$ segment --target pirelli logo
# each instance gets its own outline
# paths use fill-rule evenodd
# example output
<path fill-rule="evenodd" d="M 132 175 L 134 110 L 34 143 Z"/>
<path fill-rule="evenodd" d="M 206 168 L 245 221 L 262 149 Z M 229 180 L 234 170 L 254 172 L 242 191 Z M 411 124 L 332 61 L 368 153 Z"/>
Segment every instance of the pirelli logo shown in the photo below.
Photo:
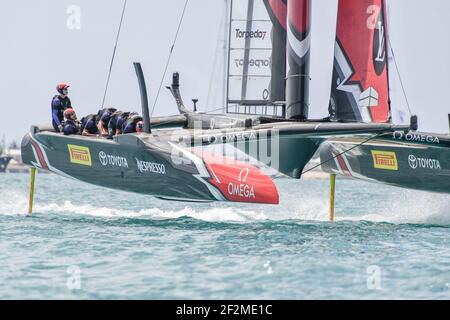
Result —
<path fill-rule="evenodd" d="M 374 164 L 374 168 L 379 169 L 387 170 L 398 171 L 398 163 L 396 155 L 396 153 L 394 152 L 383 151 L 371 150 Z"/>
<path fill-rule="evenodd" d="M 69 143 L 68 147 L 70 158 L 70 162 L 73 163 L 88 166 L 92 166 L 90 151 L 88 147 L 84 147 L 75 145 L 70 145 Z"/>

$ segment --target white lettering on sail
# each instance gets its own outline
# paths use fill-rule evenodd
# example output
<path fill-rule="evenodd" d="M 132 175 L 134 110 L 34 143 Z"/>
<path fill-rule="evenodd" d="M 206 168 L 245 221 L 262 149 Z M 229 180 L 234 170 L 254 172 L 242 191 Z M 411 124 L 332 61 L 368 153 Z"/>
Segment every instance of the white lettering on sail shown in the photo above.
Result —
<path fill-rule="evenodd" d="M 381 21 L 378 22 L 379 42 L 378 53 L 376 58 L 375 60 L 379 62 L 384 62 L 385 60 L 385 55 L 386 53 L 385 48 L 385 44 L 384 27 Z"/>
<path fill-rule="evenodd" d="M 375 5 L 370 5 L 367 9 L 367 14 L 369 14 L 370 15 L 367 21 L 367 28 L 371 30 L 374 30 L 377 26 L 378 19 L 380 11 L 381 10 L 379 6 Z"/>

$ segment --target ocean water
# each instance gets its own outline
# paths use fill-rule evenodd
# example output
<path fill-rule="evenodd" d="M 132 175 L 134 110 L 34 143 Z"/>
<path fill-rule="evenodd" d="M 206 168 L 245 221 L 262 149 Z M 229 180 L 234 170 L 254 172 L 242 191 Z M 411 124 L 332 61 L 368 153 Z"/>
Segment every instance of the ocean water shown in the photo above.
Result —
<path fill-rule="evenodd" d="M 336 223 L 328 223 L 328 180 L 277 180 L 281 195 L 281 206 L 270 206 L 214 203 L 202 205 L 160 201 L 149 196 L 138 195 L 101 188 L 49 174 L 37 175 L 34 216 L 26 217 L 29 176 L 24 174 L 0 174 L 0 299 L 415 299 L 450 299 L 450 196 L 412 191 L 357 181 L 337 180 Z"/>

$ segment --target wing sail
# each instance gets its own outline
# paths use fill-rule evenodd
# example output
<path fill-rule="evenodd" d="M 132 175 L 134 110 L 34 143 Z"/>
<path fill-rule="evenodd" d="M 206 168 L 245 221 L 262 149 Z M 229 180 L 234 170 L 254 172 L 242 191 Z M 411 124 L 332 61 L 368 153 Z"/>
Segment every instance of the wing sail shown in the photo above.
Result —
<path fill-rule="evenodd" d="M 329 109 L 331 119 L 336 120 L 383 123 L 391 121 L 388 75 L 388 50 L 386 14 L 385 0 L 339 0 L 333 72 L 330 105 Z"/>
<path fill-rule="evenodd" d="M 233 0 L 231 5 L 230 28 L 228 75 L 227 114 L 249 114 L 280 117 L 284 117 L 284 98 L 286 67 L 286 33 L 285 28 L 286 12 L 281 10 L 281 16 L 277 16 L 282 8 L 286 9 L 286 4 L 281 0 L 277 1 L 269 0 Z M 274 24 L 272 18 L 276 20 L 276 16 L 280 19 Z"/>

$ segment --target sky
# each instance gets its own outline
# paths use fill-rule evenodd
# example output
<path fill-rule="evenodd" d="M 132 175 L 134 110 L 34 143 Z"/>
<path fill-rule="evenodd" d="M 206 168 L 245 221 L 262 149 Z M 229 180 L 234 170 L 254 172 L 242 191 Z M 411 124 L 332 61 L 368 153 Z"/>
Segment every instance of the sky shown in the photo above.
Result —
<path fill-rule="evenodd" d="M 20 139 L 32 125 L 51 123 L 50 104 L 57 83 L 67 82 L 71 85 L 70 96 L 79 117 L 97 111 L 101 105 L 123 3 L 123 0 L 3 0 L 0 15 L 0 108 L 3 120 L 0 129 L 0 139 L 4 136 L 7 142 Z M 447 116 L 450 112 L 449 92 L 450 88 L 450 43 L 448 19 L 450 12 L 450 0 L 389 0 L 390 37 L 412 112 L 419 116 L 419 130 L 428 132 L 449 133 Z M 151 108 L 154 103 L 165 65 L 178 25 L 185 0 L 146 1 L 128 0 L 127 8 L 112 73 L 106 104 L 124 110 L 140 110 L 140 99 L 138 86 L 132 63 L 136 61 L 141 62 L 146 78 Z M 222 105 L 225 0 L 189 0 L 185 15 L 163 85 L 170 84 L 172 71 L 180 72 L 182 94 L 187 105 L 191 105 L 191 98 L 199 98 L 199 111 L 212 110 Z M 326 117 L 330 92 L 337 7 L 337 0 L 313 0 L 310 118 Z M 169 91 L 162 89 L 153 115 L 168 115 L 177 113 L 176 105 Z M 401 93 L 397 75 L 392 75 L 393 107 L 404 111 L 407 105 Z"/>

